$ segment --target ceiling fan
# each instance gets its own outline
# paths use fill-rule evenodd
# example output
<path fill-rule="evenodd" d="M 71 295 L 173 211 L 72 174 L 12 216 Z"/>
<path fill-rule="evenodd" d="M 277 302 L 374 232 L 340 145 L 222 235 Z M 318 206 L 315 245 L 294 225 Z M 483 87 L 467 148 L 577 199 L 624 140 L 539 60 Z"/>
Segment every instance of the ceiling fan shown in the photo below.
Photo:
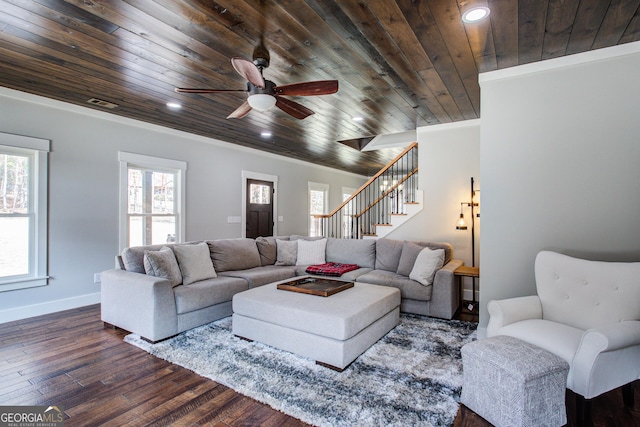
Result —
<path fill-rule="evenodd" d="M 279 86 L 269 80 L 264 79 L 262 71 L 269 66 L 269 53 L 264 46 L 258 46 L 254 52 L 253 62 L 237 57 L 231 58 L 231 63 L 236 71 L 247 80 L 247 89 L 207 89 L 185 88 L 174 88 L 177 93 L 195 93 L 202 94 L 228 92 L 248 92 L 248 99 L 226 118 L 243 118 L 253 109 L 265 111 L 275 106 L 299 120 L 314 114 L 312 110 L 296 102 L 282 96 L 312 96 L 336 93 L 338 89 L 338 80 L 325 80 L 288 84 Z"/>

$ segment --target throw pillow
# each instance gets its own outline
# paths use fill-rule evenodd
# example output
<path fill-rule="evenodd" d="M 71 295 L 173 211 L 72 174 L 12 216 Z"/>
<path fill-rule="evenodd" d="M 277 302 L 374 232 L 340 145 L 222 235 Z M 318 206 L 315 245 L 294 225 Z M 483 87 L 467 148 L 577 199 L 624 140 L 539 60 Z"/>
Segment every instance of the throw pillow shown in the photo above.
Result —
<path fill-rule="evenodd" d="M 143 260 L 144 268 L 147 275 L 164 278 L 170 282 L 172 287 L 179 286 L 182 282 L 182 275 L 174 253 L 171 248 L 165 246 L 157 251 L 144 251 Z"/>
<path fill-rule="evenodd" d="M 416 281 L 425 286 L 432 285 L 436 273 L 444 264 L 444 249 L 439 249 L 433 250 L 429 248 L 425 248 L 418 254 L 413 268 L 409 276 L 409 278 Z"/>
<path fill-rule="evenodd" d="M 404 241 L 402 245 L 402 249 L 399 261 L 397 267 L 396 273 L 405 276 L 409 276 L 415 264 L 415 262 L 419 254 L 425 247 L 424 245 L 420 245 L 414 242 Z"/>
<path fill-rule="evenodd" d="M 277 254 L 276 239 L 273 237 L 257 237 L 255 241 L 260 255 L 261 266 L 272 265 L 276 262 L 277 258 Z"/>
<path fill-rule="evenodd" d="M 180 245 L 174 246 L 174 250 L 182 275 L 182 284 L 187 285 L 202 280 L 213 278 L 217 277 L 210 255 L 209 247 L 206 242 L 198 243 L 200 244 Z"/>
<path fill-rule="evenodd" d="M 297 245 L 298 241 L 288 241 L 284 240 L 276 239 L 277 253 L 277 259 L 275 265 L 284 266 L 291 266 L 296 265 L 297 251 Z"/>
<path fill-rule="evenodd" d="M 327 240 L 328 239 L 324 238 L 319 240 L 298 240 L 296 265 L 304 265 L 325 264 L 325 255 Z"/>
<path fill-rule="evenodd" d="M 403 248 L 403 241 L 392 239 L 382 238 L 376 240 L 375 255 L 375 270 L 384 270 L 392 272 L 396 272 L 397 271 Z M 408 274 L 415 260 L 415 256 L 408 271 L 403 275 L 408 277 Z"/>

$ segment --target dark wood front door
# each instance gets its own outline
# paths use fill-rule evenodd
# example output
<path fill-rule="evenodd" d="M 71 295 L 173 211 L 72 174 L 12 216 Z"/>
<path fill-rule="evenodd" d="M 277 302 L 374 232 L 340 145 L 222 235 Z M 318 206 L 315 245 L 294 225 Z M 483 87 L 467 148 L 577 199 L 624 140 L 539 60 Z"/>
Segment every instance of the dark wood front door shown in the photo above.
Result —
<path fill-rule="evenodd" d="M 246 238 L 255 238 L 261 236 L 273 236 L 273 199 L 274 195 L 273 182 L 267 181 L 248 179 L 246 192 L 247 196 L 246 207 Z"/>

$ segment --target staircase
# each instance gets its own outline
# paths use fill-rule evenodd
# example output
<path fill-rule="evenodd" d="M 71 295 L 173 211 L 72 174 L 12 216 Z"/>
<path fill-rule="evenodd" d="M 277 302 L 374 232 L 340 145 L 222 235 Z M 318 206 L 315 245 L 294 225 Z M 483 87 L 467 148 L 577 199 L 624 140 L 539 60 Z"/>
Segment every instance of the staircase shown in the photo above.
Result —
<path fill-rule="evenodd" d="M 356 192 L 330 213 L 319 215 L 313 215 L 314 220 L 318 222 L 317 226 L 323 236 L 328 237 L 357 239 L 364 238 L 380 238 L 387 235 L 422 210 L 423 202 L 423 192 L 417 188 L 418 182 L 418 148 L 417 143 L 413 143 L 369 180 Z"/>

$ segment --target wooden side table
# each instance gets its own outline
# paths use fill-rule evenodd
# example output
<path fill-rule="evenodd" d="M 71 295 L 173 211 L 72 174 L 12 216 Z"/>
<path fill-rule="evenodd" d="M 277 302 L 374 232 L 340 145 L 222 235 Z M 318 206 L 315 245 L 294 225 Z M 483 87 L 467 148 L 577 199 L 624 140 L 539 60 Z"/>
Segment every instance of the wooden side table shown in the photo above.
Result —
<path fill-rule="evenodd" d="M 457 268 L 454 272 L 454 276 L 458 277 L 459 291 L 459 299 L 462 305 L 463 301 L 463 277 L 472 277 L 472 300 L 466 308 L 471 312 L 477 312 L 477 303 L 475 295 L 476 283 L 475 279 L 480 277 L 479 271 L 479 267 L 464 266 L 464 265 Z"/>

